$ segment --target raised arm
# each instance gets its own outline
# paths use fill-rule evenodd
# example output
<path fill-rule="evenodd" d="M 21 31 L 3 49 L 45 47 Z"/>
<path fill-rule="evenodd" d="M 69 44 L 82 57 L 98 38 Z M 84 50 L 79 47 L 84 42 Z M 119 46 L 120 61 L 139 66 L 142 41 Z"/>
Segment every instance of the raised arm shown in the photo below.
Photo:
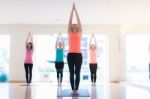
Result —
<path fill-rule="evenodd" d="M 34 45 L 32 36 L 30 32 L 29 31 L 29 35 L 32 45 L 32 49 L 34 49 Z"/>
<path fill-rule="evenodd" d="M 92 35 L 90 39 L 89 46 L 91 45 L 92 40 L 93 38 L 96 48 L 97 46 L 97 44 L 96 39 L 93 33 L 92 34 Z"/>
<path fill-rule="evenodd" d="M 71 28 L 72 26 L 73 14 L 74 7 L 73 5 L 70 15 L 70 17 L 68 25 L 68 33 L 69 33 L 73 30 Z"/>
<path fill-rule="evenodd" d="M 27 37 L 25 45 L 27 46 L 30 34 L 30 31 Z"/>
<path fill-rule="evenodd" d="M 97 44 L 96 39 L 93 33 L 93 37 L 96 48 L 97 48 Z"/>
<path fill-rule="evenodd" d="M 63 46 L 63 50 L 65 47 L 64 44 L 65 46 L 64 40 L 62 36 L 62 34 L 60 34 L 60 36 L 62 40 Z"/>
<path fill-rule="evenodd" d="M 92 41 L 92 36 L 91 36 L 89 44 L 89 49 Z"/>
<path fill-rule="evenodd" d="M 60 31 L 59 35 L 59 39 L 63 40 L 62 41 L 63 47 L 63 50 L 65 46 L 64 45 L 64 40 L 62 35 Z"/>
<path fill-rule="evenodd" d="M 60 32 L 57 37 L 56 43 L 55 44 L 55 48 L 57 48 L 57 44 L 59 39 Z"/>
<path fill-rule="evenodd" d="M 83 33 L 82 32 L 82 28 L 81 23 L 78 12 L 77 11 L 75 5 L 75 3 L 73 3 L 74 7 L 74 9 L 77 21 L 77 24 L 79 28 L 79 32 Z"/>

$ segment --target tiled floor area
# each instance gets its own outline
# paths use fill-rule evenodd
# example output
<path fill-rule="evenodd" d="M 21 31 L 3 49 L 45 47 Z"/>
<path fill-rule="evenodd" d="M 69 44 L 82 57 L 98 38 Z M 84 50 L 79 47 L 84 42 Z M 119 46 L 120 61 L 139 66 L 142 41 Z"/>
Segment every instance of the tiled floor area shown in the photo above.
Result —
<path fill-rule="evenodd" d="M 23 83 L 0 83 L 0 99 L 150 99 L 150 89 L 149 87 L 146 89 L 140 85 L 140 87 L 137 85 L 126 83 L 115 83 L 99 84 L 95 86 L 91 86 L 90 84 L 86 84 L 82 83 L 80 85 L 80 89 L 86 89 L 89 91 L 90 95 L 90 97 L 58 97 L 57 94 L 62 90 L 66 89 L 70 89 L 70 85 L 68 84 L 64 84 L 61 86 L 57 86 L 56 84 L 48 83 L 34 83 L 30 85 L 32 86 L 24 86 L 27 84 Z"/>

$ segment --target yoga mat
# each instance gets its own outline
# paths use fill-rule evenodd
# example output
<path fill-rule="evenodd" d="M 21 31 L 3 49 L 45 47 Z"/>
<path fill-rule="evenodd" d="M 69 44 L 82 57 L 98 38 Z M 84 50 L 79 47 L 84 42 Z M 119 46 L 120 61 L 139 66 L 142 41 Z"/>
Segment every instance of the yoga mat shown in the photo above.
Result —
<path fill-rule="evenodd" d="M 47 62 L 51 63 L 55 63 L 55 61 L 52 61 L 48 60 Z M 67 62 L 64 62 L 64 64 L 67 64 Z"/>
<path fill-rule="evenodd" d="M 55 61 L 46 61 L 50 63 L 55 63 Z"/>
<path fill-rule="evenodd" d="M 38 86 L 40 85 L 34 84 L 22 84 L 19 86 Z"/>
<path fill-rule="evenodd" d="M 90 97 L 90 95 L 87 89 L 82 89 L 78 90 L 77 94 L 72 94 L 72 90 L 70 89 L 63 89 L 65 90 L 61 90 L 60 93 L 57 94 L 58 97 Z"/>

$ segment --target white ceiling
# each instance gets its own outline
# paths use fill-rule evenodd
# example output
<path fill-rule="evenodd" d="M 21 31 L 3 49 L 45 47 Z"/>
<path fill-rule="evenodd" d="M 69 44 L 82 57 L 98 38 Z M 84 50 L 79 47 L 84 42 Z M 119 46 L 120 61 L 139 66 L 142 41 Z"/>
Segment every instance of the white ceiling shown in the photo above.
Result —
<path fill-rule="evenodd" d="M 150 0 L 76 0 L 76 4 L 81 20 L 82 24 L 133 24 L 137 23 L 150 24 Z M 71 9 L 73 0 L 0 0 L 0 24 L 67 24 L 68 22 L 69 16 Z"/>

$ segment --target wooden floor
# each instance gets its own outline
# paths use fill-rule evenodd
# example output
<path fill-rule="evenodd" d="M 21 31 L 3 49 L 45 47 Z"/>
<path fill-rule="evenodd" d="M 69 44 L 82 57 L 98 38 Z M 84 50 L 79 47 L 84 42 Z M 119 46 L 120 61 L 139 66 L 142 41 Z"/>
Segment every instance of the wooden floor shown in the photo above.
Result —
<path fill-rule="evenodd" d="M 0 99 L 150 99 L 150 86 L 147 87 L 145 87 L 141 84 L 140 86 L 135 84 L 125 83 L 112 83 L 102 84 L 98 84 L 95 86 L 93 86 L 90 84 L 81 83 L 80 85 L 80 89 L 87 89 L 90 95 L 90 97 L 58 97 L 57 94 L 62 90 L 66 89 L 70 89 L 70 84 L 62 84 L 62 86 L 59 86 L 55 84 L 51 83 L 34 83 L 30 85 L 32 86 L 26 86 L 26 84 L 24 83 L 0 83 Z M 150 83 L 148 84 L 150 85 Z"/>

